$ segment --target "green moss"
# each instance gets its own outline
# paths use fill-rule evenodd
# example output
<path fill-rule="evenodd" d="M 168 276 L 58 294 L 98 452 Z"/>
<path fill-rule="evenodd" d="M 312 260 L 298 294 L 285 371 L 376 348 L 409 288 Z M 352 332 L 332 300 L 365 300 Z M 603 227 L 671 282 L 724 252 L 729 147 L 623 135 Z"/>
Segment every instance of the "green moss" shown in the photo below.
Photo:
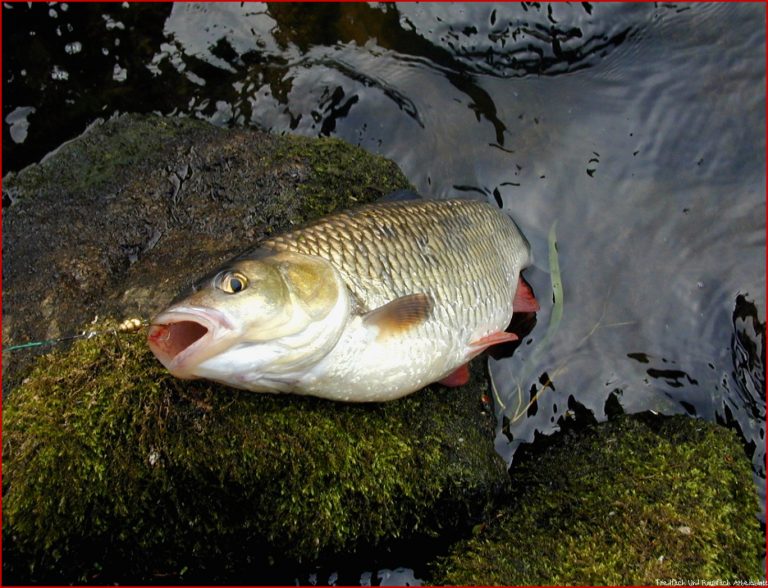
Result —
<path fill-rule="evenodd" d="M 324 215 L 331 211 L 345 209 L 359 204 L 376 200 L 390 192 L 401 189 L 413 189 L 395 163 L 382 157 L 374 156 L 339 139 L 331 138 L 316 139 L 292 136 L 282 137 L 276 152 L 276 158 L 286 160 L 300 160 L 313 171 L 304 182 L 298 185 L 296 196 L 302 198 L 303 221 Z"/>
<path fill-rule="evenodd" d="M 513 502 L 500 513 L 494 523 L 471 539 L 462 542 L 435 566 L 435 583 L 511 585 L 526 584 L 655 584 L 659 581 L 677 579 L 735 581 L 762 578 L 761 552 L 765 542 L 756 517 L 758 509 L 749 463 L 734 432 L 707 422 L 680 417 L 621 417 L 577 436 L 563 436 L 544 452 L 526 458 L 513 470 L 512 483 L 517 490 Z"/>
<path fill-rule="evenodd" d="M 137 169 L 156 167 L 156 163 L 180 163 L 189 149 L 187 142 L 198 145 L 198 150 L 204 150 L 206 143 L 226 143 L 228 137 L 243 137 L 243 142 L 259 140 L 260 144 L 251 146 L 250 150 L 261 155 L 258 166 L 244 150 L 248 146 L 236 140 L 229 146 L 228 158 L 247 160 L 252 168 L 260 167 L 266 173 L 293 168 L 301 178 L 297 186 L 292 185 L 290 177 L 284 184 L 288 193 L 279 193 L 279 200 L 285 205 L 286 200 L 301 199 L 301 213 L 296 221 L 301 222 L 335 210 L 374 200 L 394 190 L 412 188 L 396 163 L 334 138 L 311 138 L 287 135 L 269 136 L 243 129 L 227 131 L 200 120 L 132 114 L 122 116 L 96 125 L 84 134 L 61 146 L 54 154 L 38 164 L 31 165 L 17 174 L 9 174 L 4 181 L 4 189 L 10 189 L 15 197 L 39 196 L 41 192 L 65 190 L 77 195 L 112 184 L 117 185 L 133 180 Z"/>
<path fill-rule="evenodd" d="M 203 121 L 183 118 L 168 118 L 151 115 L 129 115 L 97 123 L 84 134 L 64 144 L 40 163 L 31 165 L 16 174 L 10 174 L 3 182 L 21 197 L 33 195 L 52 190 L 70 189 L 74 194 L 118 182 L 138 166 L 164 156 L 170 143 L 179 136 L 190 133 L 197 133 L 209 136 L 225 132 Z"/>
<path fill-rule="evenodd" d="M 480 513 L 509 479 L 493 449 L 492 416 L 481 414 L 479 374 L 472 386 L 461 390 L 430 389 L 389 405 L 351 406 L 292 396 L 276 397 L 234 391 L 201 382 L 181 382 L 170 377 L 149 352 L 142 336 L 107 335 L 34 359 L 32 351 L 5 353 L 3 375 L 16 385 L 24 374 L 4 403 L 3 486 L 4 579 L 19 581 L 158 581 L 194 577 L 202 581 L 242 579 L 241 570 L 263 571 L 271 560 L 312 558 L 378 545 L 397 537 L 437 534 Z M 34 341 L 74 333 L 94 316 L 152 316 L 188 282 L 222 259 L 263 238 L 337 209 L 371 201 L 409 184 L 396 164 L 338 140 L 275 136 L 251 129 L 222 130 L 202 121 L 127 114 L 98 125 L 42 162 L 6 179 L 15 201 L 2 221 L 13 248 L 5 295 L 12 313 L 4 317 L 4 343 Z M 42 229 L 51 239 L 35 238 Z"/>
<path fill-rule="evenodd" d="M 107 335 L 76 343 L 71 350 L 44 355 L 31 375 L 5 405 L 3 445 L 3 492 L 6 580 L 140 581 L 177 576 L 183 568 L 210 582 L 281 557 L 309 560 L 323 553 L 353 551 L 359 545 L 376 545 L 390 538 L 435 534 L 461 524 L 480 513 L 507 481 L 504 465 L 492 449 L 491 416 L 481 414 L 479 378 L 462 390 L 428 389 L 396 402 L 373 405 L 348 405 L 292 396 L 273 396 L 231 390 L 203 382 L 183 382 L 170 377 L 149 352 L 142 336 Z"/>

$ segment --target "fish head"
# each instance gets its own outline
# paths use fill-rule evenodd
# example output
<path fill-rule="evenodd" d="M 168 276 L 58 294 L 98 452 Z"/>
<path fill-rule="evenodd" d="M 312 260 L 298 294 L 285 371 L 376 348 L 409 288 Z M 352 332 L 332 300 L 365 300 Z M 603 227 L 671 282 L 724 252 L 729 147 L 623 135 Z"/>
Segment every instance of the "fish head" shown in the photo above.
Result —
<path fill-rule="evenodd" d="M 174 376 L 187 379 L 203 377 L 243 387 L 244 372 L 270 368 L 271 364 L 307 363 L 324 356 L 334 345 L 348 316 L 347 293 L 336 270 L 325 260 L 318 257 L 286 252 L 240 256 L 201 279 L 154 319 L 148 333 L 148 344 L 153 353 Z"/>

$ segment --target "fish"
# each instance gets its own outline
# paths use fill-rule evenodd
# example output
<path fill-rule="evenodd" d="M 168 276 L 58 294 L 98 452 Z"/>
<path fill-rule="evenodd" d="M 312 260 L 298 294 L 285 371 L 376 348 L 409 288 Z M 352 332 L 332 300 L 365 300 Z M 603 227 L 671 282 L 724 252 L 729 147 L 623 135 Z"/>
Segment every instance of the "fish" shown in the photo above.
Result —
<path fill-rule="evenodd" d="M 361 206 L 330 215 L 262 241 L 196 282 L 153 319 L 147 335 L 150 349 L 171 374 L 182 379 L 202 378 L 247 391 L 309 395 L 344 402 L 382 402 L 400 398 L 435 382 L 457 387 L 469 381 L 468 361 L 489 347 L 518 339 L 517 334 L 505 331 L 514 312 L 537 312 L 539 305 L 520 272 L 532 263 L 530 246 L 511 216 L 485 201 L 461 199 L 443 200 L 409 199 L 400 194 L 390 200 Z"/>

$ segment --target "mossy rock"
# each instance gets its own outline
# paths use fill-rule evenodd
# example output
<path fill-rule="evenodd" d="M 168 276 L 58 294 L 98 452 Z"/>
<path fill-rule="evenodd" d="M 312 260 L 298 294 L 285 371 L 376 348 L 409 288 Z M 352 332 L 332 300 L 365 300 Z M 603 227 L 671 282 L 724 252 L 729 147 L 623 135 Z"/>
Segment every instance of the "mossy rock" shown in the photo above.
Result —
<path fill-rule="evenodd" d="M 390 192 L 411 187 L 395 163 L 337 139 L 276 136 L 254 129 L 222 129 L 200 120 L 142 115 L 126 115 L 98 123 L 41 161 L 3 179 L 3 347 L 70 335 L 98 316 L 139 316 L 149 318 L 165 306 L 177 292 L 200 276 L 261 239 L 330 212 L 375 200 Z M 36 351 L 3 356 L 3 393 L 15 387 L 28 369 Z"/>
<path fill-rule="evenodd" d="M 734 431 L 713 424 L 680 416 L 668 417 L 646 415 L 618 418 L 578 434 L 556 435 L 546 448 L 520 458 L 512 470 L 514 497 L 489 526 L 479 529 L 475 536 L 459 543 L 433 567 L 433 581 L 442 584 L 467 585 L 625 585 L 630 584 L 655 585 L 661 582 L 692 580 L 723 582 L 757 580 L 763 577 L 762 556 L 765 540 L 757 519 L 758 505 L 749 461 Z"/>
<path fill-rule="evenodd" d="M 504 464 L 494 451 L 492 418 L 480 403 L 485 380 L 481 369 L 475 369 L 471 384 L 453 391 L 437 385 L 390 404 L 350 405 L 294 396 L 276 396 L 238 391 L 202 382 L 181 382 L 168 375 L 148 350 L 142 336 L 104 335 L 76 343 L 70 350 L 43 355 L 31 375 L 13 392 L 4 409 L 3 460 L 3 521 L 6 579 L 25 581 L 142 581 L 186 577 L 213 581 L 287 557 L 306 562 L 324 553 L 353 552 L 359 545 L 374 546 L 393 539 L 436 534 L 457 527 L 480 515 L 508 482 Z"/>
<path fill-rule="evenodd" d="M 493 450 L 493 416 L 481 401 L 486 377 L 475 365 L 471 384 L 455 391 L 436 386 L 389 404 L 347 405 L 308 398 L 250 393 L 202 382 L 183 382 L 170 377 L 148 350 L 144 334 L 104 334 L 36 357 L 27 349 L 7 352 L 8 345 L 88 331 L 108 331 L 126 316 L 151 317 L 188 283 L 261 238 L 329 212 L 369 201 L 409 185 L 394 163 L 337 140 L 277 137 L 251 129 L 220 129 L 199 121 L 130 115 L 99 124 L 40 163 L 6 178 L 3 189 L 10 203 L 3 217 L 8 272 L 4 276 L 4 374 L 16 386 L 3 401 L 3 561 L 5 582 L 247 582 L 289 562 L 310 562 L 324 555 L 352 553 L 404 539 L 429 537 L 470 523 L 509 485 L 504 463 Z"/>

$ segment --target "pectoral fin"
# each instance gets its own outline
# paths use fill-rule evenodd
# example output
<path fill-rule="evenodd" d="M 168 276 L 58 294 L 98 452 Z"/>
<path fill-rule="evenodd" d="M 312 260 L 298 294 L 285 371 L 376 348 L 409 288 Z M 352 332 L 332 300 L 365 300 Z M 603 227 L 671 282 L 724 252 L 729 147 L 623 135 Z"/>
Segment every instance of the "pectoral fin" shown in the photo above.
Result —
<path fill-rule="evenodd" d="M 379 327 L 378 340 L 384 338 L 401 334 L 421 324 L 429 318 L 433 305 L 432 299 L 428 294 L 420 293 L 401 297 L 371 311 L 364 315 L 363 320 L 367 325 Z"/>

